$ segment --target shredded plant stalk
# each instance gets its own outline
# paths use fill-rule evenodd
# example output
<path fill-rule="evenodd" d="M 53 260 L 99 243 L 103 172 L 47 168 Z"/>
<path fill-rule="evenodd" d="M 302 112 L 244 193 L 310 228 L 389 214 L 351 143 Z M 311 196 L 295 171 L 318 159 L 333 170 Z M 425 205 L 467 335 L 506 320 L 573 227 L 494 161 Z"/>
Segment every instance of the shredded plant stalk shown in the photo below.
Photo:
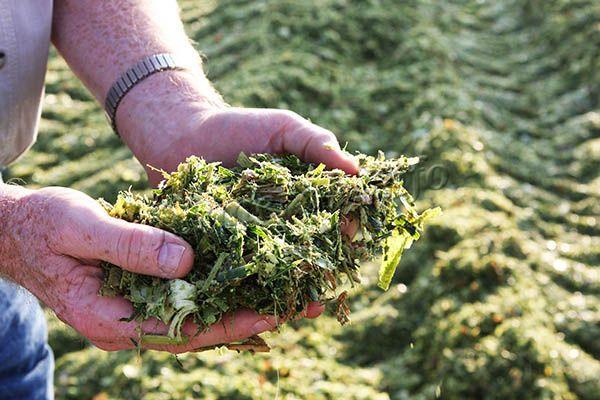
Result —
<path fill-rule="evenodd" d="M 388 289 L 401 255 L 422 232 L 424 222 L 439 212 L 437 208 L 417 214 L 412 197 L 403 186 L 403 177 L 418 158 L 385 159 L 381 152 L 378 157 L 359 155 L 360 171 L 355 177 L 340 170 L 326 170 L 325 166 L 306 163 L 291 155 L 240 155 L 237 167 L 229 168 L 191 156 L 171 174 L 164 173 L 164 180 L 150 197 L 126 191 L 120 193 L 114 205 L 101 201 L 111 216 L 129 221 L 153 226 L 175 233 L 189 242 L 195 251 L 194 268 L 184 279 L 168 280 L 124 271 L 116 266 L 104 263 L 105 277 L 102 295 L 122 295 L 133 304 L 135 311 L 131 318 L 139 321 L 155 317 L 169 325 L 167 341 L 182 342 L 181 326 L 189 316 L 203 329 L 218 322 L 225 313 L 245 308 L 286 319 L 294 317 L 314 301 L 336 304 L 338 321 L 343 324 L 350 319 L 344 287 L 360 283 L 359 263 L 383 253 L 379 287 Z M 342 221 L 358 221 L 358 230 L 352 239 L 341 232 Z M 163 340 L 153 337 L 145 340 Z"/>

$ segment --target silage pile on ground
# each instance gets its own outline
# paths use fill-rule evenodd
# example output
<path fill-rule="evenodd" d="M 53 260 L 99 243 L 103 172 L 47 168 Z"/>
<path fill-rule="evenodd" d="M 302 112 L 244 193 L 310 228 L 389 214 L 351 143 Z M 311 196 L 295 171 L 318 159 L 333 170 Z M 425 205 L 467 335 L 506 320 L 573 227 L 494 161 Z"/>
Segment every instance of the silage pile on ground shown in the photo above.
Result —
<path fill-rule="evenodd" d="M 414 0 L 241 1 L 225 0 L 208 13 L 197 9 L 198 2 L 182 1 L 189 31 L 208 56 L 207 68 L 226 98 L 234 104 L 291 108 L 338 133 L 354 149 L 369 153 L 381 148 L 394 154 L 427 154 L 419 176 L 426 182 L 428 167 L 442 164 L 451 176 L 444 189 L 424 191 L 416 204 L 420 210 L 434 203 L 443 206 L 444 214 L 404 259 L 391 289 L 383 297 L 376 286 L 377 269 L 365 265 L 363 285 L 352 293 L 353 323 L 341 329 L 333 317 L 295 323 L 270 341 L 276 349 L 267 357 L 209 353 L 181 357 L 184 371 L 166 355 L 145 352 L 141 365 L 130 353 L 106 354 L 90 347 L 79 351 L 71 332 L 54 324 L 50 335 L 58 356 L 57 389 L 58 398 L 89 398 L 104 392 L 108 398 L 272 398 L 276 393 L 291 398 L 405 399 L 456 398 L 532 398 L 595 399 L 600 391 L 600 277 L 599 183 L 600 157 L 600 4 L 596 1 L 428 1 Z M 47 105 L 39 141 L 34 150 L 12 169 L 13 174 L 39 185 L 65 184 L 111 199 L 130 184 L 139 189 L 140 169 L 109 131 L 100 112 L 58 60 L 51 61 Z"/>

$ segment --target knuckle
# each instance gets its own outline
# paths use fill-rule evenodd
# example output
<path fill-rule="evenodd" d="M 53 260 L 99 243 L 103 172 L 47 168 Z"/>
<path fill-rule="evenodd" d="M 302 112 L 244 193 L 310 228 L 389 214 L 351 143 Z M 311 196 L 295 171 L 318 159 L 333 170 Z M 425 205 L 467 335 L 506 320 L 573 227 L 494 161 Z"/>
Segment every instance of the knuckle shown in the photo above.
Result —
<path fill-rule="evenodd" d="M 158 258 L 158 253 L 163 245 L 167 243 L 167 233 L 161 230 L 139 225 L 134 225 L 125 230 L 122 230 L 119 234 L 116 251 L 118 254 L 117 258 L 122 266 L 135 269 L 139 269 L 145 267 L 155 265 Z"/>
<path fill-rule="evenodd" d="M 276 110 L 279 115 L 281 119 L 284 124 L 299 123 L 304 123 L 308 122 L 305 119 L 295 112 L 290 110 Z"/>
<path fill-rule="evenodd" d="M 122 266 L 137 267 L 144 264 L 148 257 L 148 251 L 152 249 L 155 245 L 153 238 L 154 235 L 149 235 L 140 227 L 132 227 L 129 228 L 131 229 L 121 230 L 118 236 L 116 252 L 117 252 L 117 258 Z"/>
<path fill-rule="evenodd" d="M 115 246 L 112 250 L 117 260 L 118 264 L 122 265 L 126 263 L 130 259 L 132 250 L 131 244 L 133 239 L 133 236 L 130 231 L 120 230 L 118 234 Z"/>
<path fill-rule="evenodd" d="M 228 317 L 222 319 L 221 323 L 223 327 L 223 342 L 230 342 L 242 339 L 250 335 L 251 334 L 246 334 L 245 330 L 236 325 L 232 317 Z"/>
<path fill-rule="evenodd" d="M 324 142 L 332 142 L 337 143 L 337 138 L 335 134 L 329 130 L 323 129 L 321 133 L 320 132 L 320 136 Z"/>

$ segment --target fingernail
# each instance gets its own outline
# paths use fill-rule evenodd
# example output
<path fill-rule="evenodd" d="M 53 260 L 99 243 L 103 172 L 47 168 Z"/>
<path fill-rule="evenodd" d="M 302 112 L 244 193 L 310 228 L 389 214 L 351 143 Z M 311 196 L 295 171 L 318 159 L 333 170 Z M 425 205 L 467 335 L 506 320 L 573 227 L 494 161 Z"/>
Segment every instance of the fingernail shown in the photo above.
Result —
<path fill-rule="evenodd" d="M 260 320 L 254 324 L 251 330 L 251 331 L 253 335 L 261 333 L 269 330 L 273 328 L 272 327 L 270 323 L 265 320 Z"/>
<path fill-rule="evenodd" d="M 171 243 L 167 243 L 161 247 L 158 258 L 158 263 L 161 270 L 167 274 L 171 274 L 175 272 L 178 268 L 180 264 L 182 258 L 185 251 L 185 247 L 180 245 Z"/>

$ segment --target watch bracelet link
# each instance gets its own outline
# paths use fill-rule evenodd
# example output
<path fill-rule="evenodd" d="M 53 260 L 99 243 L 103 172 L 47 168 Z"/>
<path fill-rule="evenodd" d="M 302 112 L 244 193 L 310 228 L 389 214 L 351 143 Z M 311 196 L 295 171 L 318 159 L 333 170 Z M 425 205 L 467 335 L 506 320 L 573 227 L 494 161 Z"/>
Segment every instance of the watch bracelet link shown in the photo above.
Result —
<path fill-rule="evenodd" d="M 149 56 L 141 60 L 119 77 L 113 84 L 109 90 L 106 97 L 104 106 L 106 116 L 115 133 L 119 135 L 116 123 L 116 114 L 118 106 L 125 96 L 134 86 L 148 77 L 158 72 L 170 70 L 181 70 L 185 69 L 184 65 L 178 62 L 177 58 L 173 54 L 167 53 L 162 53 Z"/>

